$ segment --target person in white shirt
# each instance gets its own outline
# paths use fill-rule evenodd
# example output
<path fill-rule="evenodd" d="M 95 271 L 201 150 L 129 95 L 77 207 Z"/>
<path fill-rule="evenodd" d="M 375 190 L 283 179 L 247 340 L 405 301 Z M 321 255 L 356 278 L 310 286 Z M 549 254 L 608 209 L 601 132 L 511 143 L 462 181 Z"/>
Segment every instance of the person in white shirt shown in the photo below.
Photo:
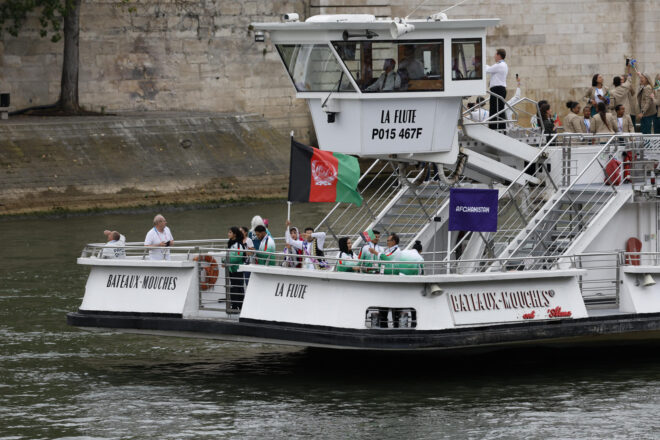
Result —
<path fill-rule="evenodd" d="M 150 250 L 150 260 L 170 260 L 170 251 L 165 249 L 159 249 L 173 245 L 174 241 L 170 229 L 166 225 L 167 223 L 165 218 L 160 213 L 154 217 L 153 223 L 154 225 L 148 232 L 145 238 L 144 246 L 159 248 Z"/>
<path fill-rule="evenodd" d="M 476 122 L 485 122 L 489 117 L 489 112 L 482 107 L 481 104 L 484 100 L 484 98 L 480 96 L 476 98 L 476 103 L 471 106 L 474 110 L 470 112 L 471 119 Z"/>
<path fill-rule="evenodd" d="M 255 264 L 255 247 L 254 243 L 252 239 L 248 237 L 248 228 L 244 226 L 241 226 L 240 229 L 243 235 L 243 243 L 246 250 L 246 254 L 248 257 L 246 264 Z M 250 272 L 244 270 L 243 274 L 245 279 L 245 284 L 246 286 L 250 277 Z"/>
<path fill-rule="evenodd" d="M 101 258 L 113 259 L 116 258 L 126 258 L 126 253 L 124 248 L 126 240 L 125 236 L 116 231 L 105 230 L 104 235 L 106 236 L 107 242 L 103 249 L 101 254 Z"/>
<path fill-rule="evenodd" d="M 617 124 L 616 131 L 618 133 L 634 133 L 634 125 L 630 115 L 625 113 L 626 109 L 624 105 L 619 104 L 615 106 L 615 112 Z"/>
<path fill-rule="evenodd" d="M 591 108 L 589 105 L 585 105 L 583 109 L 583 122 L 585 126 L 586 129 L 586 133 L 590 133 L 592 120 L 591 119 Z"/>
<path fill-rule="evenodd" d="M 375 255 L 382 253 L 383 249 L 378 243 L 380 238 L 380 232 L 376 230 L 372 230 L 373 234 L 373 238 L 363 246 L 358 256 L 358 260 L 364 260 L 361 264 L 361 268 L 363 272 L 372 273 L 376 273 L 378 269 L 370 261 L 378 259 Z"/>
<path fill-rule="evenodd" d="M 287 254 L 284 258 L 282 265 L 285 267 L 302 268 L 302 258 L 298 256 L 303 254 L 303 250 L 295 248 L 290 244 L 286 243 L 284 247 L 283 253 Z M 291 240 L 298 241 L 300 234 L 297 227 L 288 227 L 289 233 Z"/>
<path fill-rule="evenodd" d="M 301 235 L 301 239 L 294 239 L 290 233 L 290 226 L 291 222 L 287 219 L 285 234 L 286 243 L 296 249 L 301 250 L 306 257 L 303 262 L 303 268 L 312 270 L 317 269 L 323 269 L 327 268 L 327 262 L 320 257 L 324 257 L 324 244 L 326 237 L 326 232 L 314 232 L 314 228 L 307 227 Z"/>
<path fill-rule="evenodd" d="M 369 252 L 374 255 L 380 260 L 391 261 L 398 261 L 402 251 L 399 248 L 399 242 L 400 240 L 397 234 L 393 233 L 388 236 L 387 241 L 388 248 L 384 250 L 379 251 L 373 248 L 369 248 Z M 379 308 L 379 327 L 384 328 L 388 328 L 388 314 L 390 310 L 389 308 Z M 399 272 L 396 264 L 384 264 L 384 275 L 395 275 Z M 393 327 L 398 327 L 399 312 L 392 310 L 392 315 Z"/>
<path fill-rule="evenodd" d="M 384 250 L 381 247 L 380 249 L 370 248 L 368 250 L 371 254 L 375 255 L 377 259 L 386 260 L 391 260 L 396 261 L 396 256 L 401 252 L 399 248 L 399 239 L 398 235 L 393 233 L 394 234 L 389 235 L 386 242 L 387 242 L 388 248 Z"/>
<path fill-rule="evenodd" d="M 506 98 L 506 80 L 508 73 L 508 66 L 504 60 L 506 57 L 506 51 L 501 48 L 496 50 L 495 59 L 496 63 L 494 65 L 486 66 L 486 73 L 491 74 L 490 81 L 490 115 L 493 115 L 491 124 L 489 124 L 489 128 L 495 130 L 505 130 L 505 124 L 496 121 L 504 120 L 505 116 L 504 112 L 497 114 L 505 109 L 504 101 Z"/>
<path fill-rule="evenodd" d="M 401 86 L 401 80 L 398 74 L 394 69 L 396 63 L 394 59 L 389 58 L 384 61 L 383 68 L 384 72 L 380 76 L 377 81 L 364 90 L 368 92 L 378 92 L 399 90 Z"/>

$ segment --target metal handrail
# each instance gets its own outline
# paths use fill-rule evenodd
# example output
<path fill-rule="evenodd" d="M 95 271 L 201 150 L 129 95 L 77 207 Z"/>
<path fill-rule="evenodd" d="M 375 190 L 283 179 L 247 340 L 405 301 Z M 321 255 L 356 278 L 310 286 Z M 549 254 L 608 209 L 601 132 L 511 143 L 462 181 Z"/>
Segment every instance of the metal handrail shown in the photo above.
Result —
<path fill-rule="evenodd" d="M 553 209 L 562 201 L 562 197 L 556 197 L 552 205 L 547 208 L 546 215 L 539 219 L 519 242 L 519 243 L 516 247 L 509 251 L 509 258 L 513 258 L 516 254 L 525 244 L 528 238 L 530 238 L 544 222 L 544 219 L 549 216 Z M 568 187 L 559 190 L 556 194 L 561 193 L 562 196 L 570 191 L 577 183 L 603 152 L 610 147 L 610 145 L 616 136 L 612 136 L 599 150 L 579 174 Z M 546 233 L 541 237 L 535 236 L 540 243 L 551 232 L 546 230 Z M 552 242 L 557 244 L 557 239 Z M 557 219 L 553 225 L 555 225 L 558 221 Z M 613 185 L 610 185 L 610 190 Z"/>

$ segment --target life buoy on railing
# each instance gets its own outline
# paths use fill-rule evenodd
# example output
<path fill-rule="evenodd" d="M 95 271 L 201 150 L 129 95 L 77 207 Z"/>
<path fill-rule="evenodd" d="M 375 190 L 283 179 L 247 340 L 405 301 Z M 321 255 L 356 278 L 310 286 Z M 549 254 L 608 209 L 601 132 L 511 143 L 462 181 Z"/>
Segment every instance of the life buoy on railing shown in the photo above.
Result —
<path fill-rule="evenodd" d="M 198 261 L 203 262 L 208 264 L 203 266 L 202 266 L 205 276 L 203 280 L 200 279 L 200 290 L 207 290 L 214 286 L 216 282 L 219 275 L 219 267 L 216 260 L 210 255 L 203 255 L 194 257 L 194 261 Z"/>

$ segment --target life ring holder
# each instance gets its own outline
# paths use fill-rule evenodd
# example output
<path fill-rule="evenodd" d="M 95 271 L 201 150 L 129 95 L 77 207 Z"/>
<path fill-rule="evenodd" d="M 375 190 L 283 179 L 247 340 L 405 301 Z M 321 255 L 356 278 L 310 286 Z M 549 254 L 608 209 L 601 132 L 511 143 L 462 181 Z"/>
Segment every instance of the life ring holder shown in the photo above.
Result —
<path fill-rule="evenodd" d="M 198 261 L 204 263 L 208 263 L 200 267 L 205 272 L 205 277 L 203 281 L 201 279 L 199 285 L 201 290 L 205 291 L 213 287 L 218 279 L 219 273 L 219 266 L 217 262 L 213 256 L 209 255 L 202 255 L 194 257 L 193 261 Z"/>

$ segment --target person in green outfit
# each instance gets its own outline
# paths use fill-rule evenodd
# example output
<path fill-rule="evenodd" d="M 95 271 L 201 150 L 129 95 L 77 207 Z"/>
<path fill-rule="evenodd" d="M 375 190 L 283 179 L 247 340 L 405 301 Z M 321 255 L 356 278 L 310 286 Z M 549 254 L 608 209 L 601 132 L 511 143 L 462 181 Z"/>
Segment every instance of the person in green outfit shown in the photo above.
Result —
<path fill-rule="evenodd" d="M 246 249 L 244 243 L 244 237 L 242 232 L 237 226 L 233 226 L 228 231 L 227 255 L 225 261 L 226 275 L 229 281 L 229 290 L 230 308 L 233 310 L 240 310 L 244 297 L 244 279 L 243 275 L 238 273 L 238 266 L 245 263 L 246 253 Z"/>
<path fill-rule="evenodd" d="M 255 234 L 260 241 L 259 250 L 256 254 L 255 263 L 261 265 L 276 265 L 276 258 L 275 254 L 276 250 L 275 242 L 271 236 L 267 234 L 266 228 L 262 225 L 257 225 L 254 230 Z"/>

